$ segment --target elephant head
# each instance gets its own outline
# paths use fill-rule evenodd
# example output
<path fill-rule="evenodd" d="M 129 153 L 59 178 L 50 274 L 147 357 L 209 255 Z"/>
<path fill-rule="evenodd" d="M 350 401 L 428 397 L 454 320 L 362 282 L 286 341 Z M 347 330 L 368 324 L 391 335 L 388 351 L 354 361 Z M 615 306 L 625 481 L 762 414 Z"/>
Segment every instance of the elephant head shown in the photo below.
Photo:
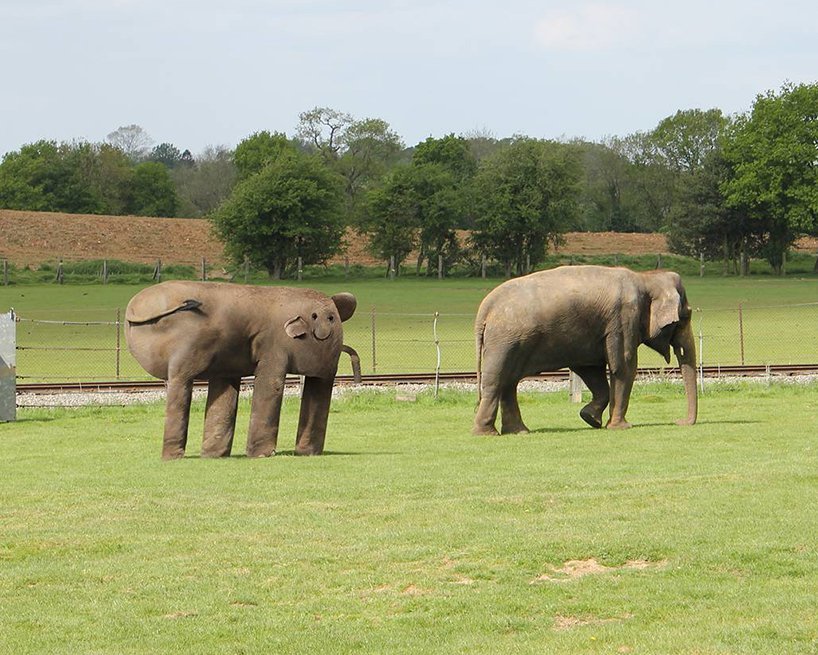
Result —
<path fill-rule="evenodd" d="M 687 417 L 677 422 L 681 425 L 693 425 L 697 419 L 696 355 L 695 342 L 691 321 L 692 311 L 679 275 L 668 270 L 644 273 L 649 301 L 649 311 L 645 312 L 644 338 L 643 343 L 663 356 L 666 362 L 670 363 L 670 348 L 673 348 L 684 382 L 687 398 Z"/>
<path fill-rule="evenodd" d="M 340 329 L 339 323 L 346 321 L 353 315 L 357 305 L 355 297 L 349 293 L 339 293 L 331 298 L 332 303 L 324 302 L 316 303 L 309 311 L 305 311 L 287 320 L 284 326 L 286 334 L 293 338 L 300 338 L 310 333 L 317 341 L 325 341 Z"/>

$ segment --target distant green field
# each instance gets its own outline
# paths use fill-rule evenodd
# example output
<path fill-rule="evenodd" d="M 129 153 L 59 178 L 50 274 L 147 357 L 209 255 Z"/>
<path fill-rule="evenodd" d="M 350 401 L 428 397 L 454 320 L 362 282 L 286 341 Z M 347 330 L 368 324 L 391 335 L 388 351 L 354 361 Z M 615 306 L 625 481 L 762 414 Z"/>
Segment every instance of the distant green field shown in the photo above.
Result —
<path fill-rule="evenodd" d="M 437 362 L 434 327 L 435 312 L 439 313 L 437 325 L 442 371 L 474 370 L 473 319 L 479 302 L 502 279 L 456 278 L 444 280 L 410 277 L 391 280 L 376 278 L 345 280 L 341 277 L 300 282 L 331 294 L 341 290 L 353 291 L 359 302 L 357 314 L 345 325 L 345 340 L 361 354 L 364 372 L 408 372 L 433 371 Z M 693 329 L 700 335 L 701 354 L 704 364 L 818 363 L 818 278 L 811 276 L 778 278 L 760 275 L 745 279 L 689 276 L 684 279 L 691 303 L 697 308 Z M 117 349 L 116 309 L 123 310 L 129 298 L 146 285 L 76 285 L 32 284 L 0 287 L 0 312 L 12 307 L 23 320 L 18 327 L 18 373 L 21 379 L 109 379 L 117 376 Z M 119 342 L 119 377 L 136 379 L 145 375 L 128 354 L 123 339 Z M 642 366 L 662 366 L 664 360 L 643 347 L 640 356 Z M 99 322 L 103 325 L 63 325 L 63 322 Z M 343 357 L 341 372 L 351 372 L 347 357 Z"/>
<path fill-rule="evenodd" d="M 501 437 L 470 436 L 474 395 L 445 391 L 437 403 L 426 393 L 413 403 L 370 392 L 333 402 L 325 457 L 291 457 L 298 412 L 296 399 L 285 400 L 279 457 L 251 461 L 242 455 L 250 403 L 241 401 L 235 456 L 219 461 L 198 459 L 204 403 L 195 403 L 187 458 L 161 462 L 162 404 L 119 408 L 21 409 L 18 423 L 0 424 L 0 652 L 17 655 L 122 654 L 377 654 L 568 655 L 594 653 L 815 655 L 818 645 L 818 546 L 818 450 L 815 443 L 817 386 L 713 385 L 701 401 L 700 424 L 686 429 L 672 424 L 685 410 L 681 386 L 639 384 L 628 415 L 635 428 L 619 433 L 587 428 L 564 394 L 521 394 L 521 406 L 532 434 Z"/>

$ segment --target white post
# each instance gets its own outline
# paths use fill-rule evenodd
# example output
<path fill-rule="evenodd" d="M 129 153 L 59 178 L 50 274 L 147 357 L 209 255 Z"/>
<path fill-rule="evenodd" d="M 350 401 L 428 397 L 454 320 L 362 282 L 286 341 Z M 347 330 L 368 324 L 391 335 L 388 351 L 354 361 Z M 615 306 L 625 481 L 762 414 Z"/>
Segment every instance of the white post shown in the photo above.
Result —
<path fill-rule="evenodd" d="M 13 309 L 8 312 L 0 315 L 0 422 L 16 421 L 16 319 Z"/>
<path fill-rule="evenodd" d="M 581 379 L 574 371 L 570 370 L 569 373 L 569 395 L 571 403 L 580 403 L 582 400 L 583 383 Z"/>

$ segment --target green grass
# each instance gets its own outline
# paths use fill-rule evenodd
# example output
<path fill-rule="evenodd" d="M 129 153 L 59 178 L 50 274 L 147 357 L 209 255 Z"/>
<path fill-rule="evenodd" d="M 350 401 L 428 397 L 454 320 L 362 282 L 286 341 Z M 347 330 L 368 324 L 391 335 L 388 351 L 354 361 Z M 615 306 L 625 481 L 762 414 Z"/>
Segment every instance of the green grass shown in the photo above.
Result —
<path fill-rule="evenodd" d="M 470 436 L 474 396 L 447 391 L 438 403 L 423 394 L 416 403 L 395 402 L 394 394 L 349 396 L 333 403 L 325 457 L 251 460 L 241 456 L 249 403 L 242 401 L 235 456 L 219 461 L 198 459 L 203 406 L 195 406 L 188 457 L 172 463 L 159 461 L 162 407 L 22 409 L 19 422 L 0 425 L 4 454 L 0 466 L 0 653 L 490 653 L 731 653 L 815 653 L 818 649 L 818 551 L 817 547 L 818 457 L 814 433 L 818 386 L 713 385 L 701 399 L 701 423 L 690 429 L 671 424 L 685 409 L 680 386 L 637 385 L 628 418 L 637 426 L 628 432 L 594 431 L 584 426 L 564 394 L 523 394 L 521 407 L 533 434 L 487 438 Z M 581 578 L 537 581 L 569 561 L 593 559 L 614 570 Z M 296 400 L 286 401 L 280 447 L 291 448 L 297 419 Z M 635 559 L 650 564 L 642 570 L 623 567 Z"/>
<path fill-rule="evenodd" d="M 348 280 L 342 278 L 309 280 L 299 283 L 331 294 L 341 290 L 351 290 L 359 300 L 358 312 L 345 326 L 345 341 L 359 351 L 365 372 L 404 372 L 433 371 L 437 363 L 433 326 L 435 312 L 439 312 L 438 325 L 442 371 L 474 370 L 473 319 L 480 301 L 502 279 L 456 278 L 442 280 L 408 277 L 391 281 L 379 278 Z M 684 279 L 692 306 L 702 310 L 694 317 L 694 330 L 702 335 L 701 355 L 706 365 L 742 363 L 738 305 L 742 305 L 742 328 L 744 336 L 744 364 L 812 363 L 818 361 L 818 340 L 810 338 L 818 317 L 818 276 L 729 278 L 688 276 Z M 62 321 L 114 322 L 117 309 L 123 310 L 131 296 L 146 285 L 31 285 L 0 287 L 0 312 L 12 306 L 23 319 L 57 320 L 58 325 L 22 321 L 18 327 L 18 374 L 28 380 L 51 378 L 90 380 L 115 378 L 117 333 L 114 325 L 62 325 Z M 145 376 L 129 355 L 121 338 L 120 376 L 128 379 Z M 640 352 L 640 363 L 645 366 L 662 366 L 664 360 L 644 347 Z M 350 373 L 348 358 L 342 357 L 341 372 Z M 375 327 L 375 351 L 372 347 L 373 315 Z M 86 350 L 48 350 L 55 347 Z"/>

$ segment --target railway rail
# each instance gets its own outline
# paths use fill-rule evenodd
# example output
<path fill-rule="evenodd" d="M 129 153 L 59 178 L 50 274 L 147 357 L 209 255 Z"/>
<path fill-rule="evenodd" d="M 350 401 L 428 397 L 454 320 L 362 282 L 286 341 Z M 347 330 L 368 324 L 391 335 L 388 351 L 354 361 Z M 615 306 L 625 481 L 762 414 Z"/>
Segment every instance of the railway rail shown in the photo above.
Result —
<path fill-rule="evenodd" d="M 114 380 L 108 381 L 22 383 L 17 385 L 17 393 L 52 394 L 56 393 L 125 392 L 132 393 L 146 391 L 153 391 L 164 388 L 164 380 Z M 357 384 L 368 385 L 431 384 L 437 382 L 475 382 L 476 376 L 474 372 L 432 373 L 385 374 L 370 374 L 361 376 L 360 382 L 355 382 L 353 375 L 340 375 L 336 377 L 336 384 L 343 385 Z M 787 365 L 755 365 L 709 366 L 700 367 L 700 374 L 707 378 L 724 377 L 748 377 L 771 376 L 818 375 L 818 364 L 789 364 Z M 654 377 L 676 378 L 680 376 L 677 368 L 639 368 L 637 377 L 646 378 Z M 552 381 L 568 381 L 569 373 L 567 369 L 553 372 L 544 372 L 526 379 Z M 296 386 L 301 382 L 297 376 L 289 376 L 286 381 L 287 385 Z M 241 383 L 246 387 L 252 387 L 254 378 L 244 378 Z M 206 381 L 196 382 L 194 386 L 206 386 Z"/>

